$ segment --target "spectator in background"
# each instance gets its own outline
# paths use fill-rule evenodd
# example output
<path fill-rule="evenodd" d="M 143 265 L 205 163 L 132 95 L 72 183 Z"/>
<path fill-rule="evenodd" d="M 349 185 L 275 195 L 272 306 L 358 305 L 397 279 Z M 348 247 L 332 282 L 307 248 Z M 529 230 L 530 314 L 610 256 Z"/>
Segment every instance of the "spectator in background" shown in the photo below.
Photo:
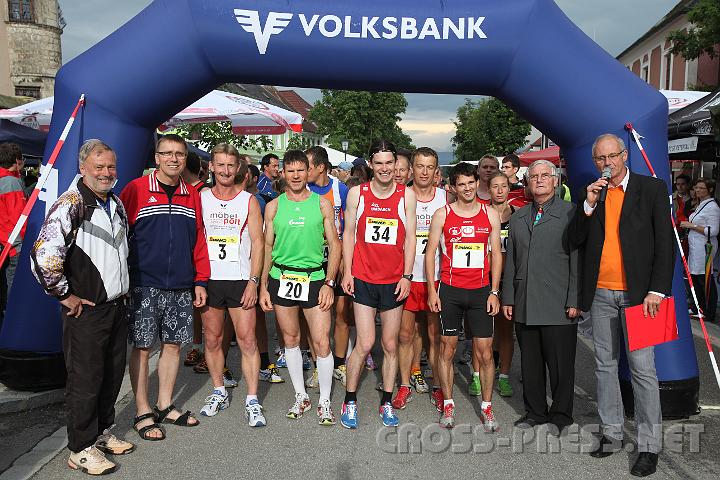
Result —
<path fill-rule="evenodd" d="M 352 177 L 349 177 L 346 183 L 346 185 L 349 189 L 355 186 L 358 186 L 364 183 L 360 178 L 354 176 L 350 176 Z"/>
<path fill-rule="evenodd" d="M 280 177 L 279 168 L 279 158 L 276 154 L 269 153 L 262 157 L 260 164 L 262 172 L 258 180 L 257 185 L 260 195 L 268 202 L 277 197 L 279 193 L 273 189 L 273 182 Z"/>
<path fill-rule="evenodd" d="M 185 182 L 195 188 L 199 193 L 204 187 L 208 186 L 200 179 L 203 173 L 201 158 L 194 152 L 190 151 L 187 155 L 186 164 L 185 168 L 182 173 L 182 177 Z"/>
<path fill-rule="evenodd" d="M 483 203 L 489 205 L 490 203 L 491 195 L 489 191 L 489 179 L 495 172 L 499 170 L 499 163 L 496 156 L 491 155 L 484 155 L 479 162 L 477 169 L 480 177 L 477 183 L 477 198 Z"/>
<path fill-rule="evenodd" d="M 676 190 L 673 196 L 673 212 L 675 216 L 677 224 L 687 220 L 686 209 L 686 204 L 690 199 L 690 188 L 691 180 L 689 176 L 684 174 L 680 174 L 675 179 L 675 186 Z"/>
<path fill-rule="evenodd" d="M 395 165 L 394 179 L 395 183 L 405 185 L 411 180 L 412 174 L 411 152 L 404 149 L 398 149 L 396 167 Z"/>
<path fill-rule="evenodd" d="M 570 189 L 567 184 L 568 180 L 567 176 L 563 173 L 560 174 L 559 197 L 563 200 L 568 202 L 572 202 L 572 199 Z"/>
<path fill-rule="evenodd" d="M 361 183 L 365 183 L 371 180 L 373 176 L 372 169 L 366 165 L 354 165 L 351 170 L 351 176 L 360 179 Z"/>
<path fill-rule="evenodd" d="M 0 324 L 1 326 L 7 301 L 7 296 L 13 283 L 14 275 L 25 230 L 25 225 L 11 246 L 8 244 L 8 240 L 26 204 L 26 198 L 24 192 L 24 184 L 20 177 L 24 163 L 20 147 L 14 143 L 2 143 L 0 147 L 0 252 L 6 248 L 10 248 L 10 253 L 4 265 L 0 265 Z"/>
<path fill-rule="evenodd" d="M 38 177 L 33 170 L 24 176 L 24 193 L 27 199 L 29 198 L 36 185 L 38 181 Z"/>
<path fill-rule="evenodd" d="M 336 169 L 337 173 L 337 177 L 341 182 L 345 183 L 351 175 L 351 171 L 353 166 L 351 162 L 341 162 Z"/>
<path fill-rule="evenodd" d="M 501 170 L 508 178 L 510 182 L 510 190 L 521 190 L 525 187 L 522 182 L 518 177 L 517 174 L 520 168 L 520 160 L 518 156 L 514 154 L 509 154 L 503 158 L 502 163 Z"/>
<path fill-rule="evenodd" d="M 257 185 L 260 176 L 260 172 L 258 167 L 252 164 L 248 164 L 249 172 L 249 176 L 247 184 L 246 189 L 249 193 L 253 194 L 258 201 L 259 202 L 262 215 L 264 216 L 265 207 L 267 203 L 264 198 L 259 192 Z"/>

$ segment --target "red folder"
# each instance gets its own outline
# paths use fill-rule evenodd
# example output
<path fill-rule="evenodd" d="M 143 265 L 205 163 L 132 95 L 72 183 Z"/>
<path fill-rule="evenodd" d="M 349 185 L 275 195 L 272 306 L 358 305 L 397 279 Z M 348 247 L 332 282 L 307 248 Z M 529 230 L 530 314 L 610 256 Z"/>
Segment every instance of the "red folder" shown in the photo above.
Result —
<path fill-rule="evenodd" d="M 643 313 L 643 304 L 625 308 L 626 324 L 629 350 L 634 351 L 643 348 L 660 344 L 678 339 L 678 332 L 675 313 L 674 297 L 666 297 L 662 301 L 654 318 L 649 316 L 645 317 Z"/>

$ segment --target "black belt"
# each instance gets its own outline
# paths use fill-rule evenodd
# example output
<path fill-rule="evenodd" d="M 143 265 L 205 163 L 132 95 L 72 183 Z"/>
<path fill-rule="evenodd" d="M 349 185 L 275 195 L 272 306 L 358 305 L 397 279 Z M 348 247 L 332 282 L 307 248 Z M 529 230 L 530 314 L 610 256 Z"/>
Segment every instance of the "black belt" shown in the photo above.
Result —
<path fill-rule="evenodd" d="M 285 270 L 296 272 L 302 272 L 310 274 L 314 272 L 320 271 L 324 271 L 322 265 L 316 267 L 306 268 L 294 267 L 281 264 L 274 262 L 273 261 L 273 265 L 279 269 L 284 273 Z"/>

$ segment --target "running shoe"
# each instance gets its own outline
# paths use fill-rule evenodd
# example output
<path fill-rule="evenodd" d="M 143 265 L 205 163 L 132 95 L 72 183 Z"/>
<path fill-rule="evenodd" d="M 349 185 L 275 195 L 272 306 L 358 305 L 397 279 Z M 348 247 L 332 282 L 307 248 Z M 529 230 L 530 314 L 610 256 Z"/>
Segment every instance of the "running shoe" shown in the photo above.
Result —
<path fill-rule="evenodd" d="M 282 351 L 281 351 L 275 364 L 278 368 L 287 368 L 287 364 L 286 362 L 284 350 Z"/>
<path fill-rule="evenodd" d="M 305 387 L 308 388 L 319 388 L 318 370 L 315 368 L 305 381 Z"/>
<path fill-rule="evenodd" d="M 434 405 L 438 411 L 438 412 L 442 413 L 443 411 L 444 397 L 442 389 L 436 389 L 431 393 L 430 397 L 432 405 Z"/>
<path fill-rule="evenodd" d="M 357 406 L 355 401 L 350 401 L 343 404 L 341 410 L 341 425 L 346 428 L 351 429 L 357 429 L 358 425 L 357 410 Z"/>
<path fill-rule="evenodd" d="M 93 445 L 79 452 L 75 453 L 71 452 L 67 462 L 68 467 L 75 470 L 80 470 L 85 473 L 92 475 L 104 475 L 116 471 L 119 466 L 107 459 L 101 451 Z"/>
<path fill-rule="evenodd" d="M 370 371 L 378 370 L 377 369 L 378 367 L 374 361 L 371 353 L 368 353 L 365 363 L 365 368 Z"/>
<path fill-rule="evenodd" d="M 319 424 L 325 426 L 330 426 L 335 425 L 336 421 L 332 411 L 330 399 L 321 399 L 317 407 L 317 415 L 319 419 Z"/>
<path fill-rule="evenodd" d="M 497 389 L 501 397 L 510 397 L 514 394 L 513 389 L 510 383 L 509 378 L 499 377 L 497 383 Z"/>
<path fill-rule="evenodd" d="M 201 361 L 193 367 L 193 371 L 198 374 L 209 373 L 209 371 L 207 363 L 205 358 L 203 357 Z"/>
<path fill-rule="evenodd" d="M 307 371 L 307 370 L 311 370 L 313 368 L 313 364 L 312 360 L 308 351 L 304 351 L 302 352 L 303 364 L 303 369 Z"/>
<path fill-rule="evenodd" d="M 390 401 L 386 403 L 379 407 L 379 414 L 381 418 L 383 425 L 387 427 L 397 427 L 399 424 L 399 419 L 396 415 L 393 407 Z"/>
<path fill-rule="evenodd" d="M 221 391 L 216 389 L 207 397 L 206 397 L 204 406 L 200 409 L 200 414 L 204 416 L 211 417 L 215 416 L 221 410 L 228 408 L 230 404 L 229 394 L 223 395 Z"/>
<path fill-rule="evenodd" d="M 455 426 L 454 413 L 454 404 L 453 403 L 444 406 L 442 414 L 439 420 L 440 427 L 451 429 Z"/>
<path fill-rule="evenodd" d="M 412 401 L 412 389 L 405 385 L 401 385 L 398 390 L 397 393 L 391 403 L 394 408 L 401 410 L 405 408 L 410 401 Z"/>
<path fill-rule="evenodd" d="M 483 422 L 484 429 L 486 433 L 493 433 L 499 431 L 499 425 L 496 419 L 492 410 L 492 406 L 490 404 L 486 409 L 482 409 L 480 417 L 482 424 Z"/>
<path fill-rule="evenodd" d="M 203 355 L 201 351 L 196 348 L 192 348 L 187 354 L 184 361 L 184 366 L 192 366 L 196 365 L 203 359 Z"/>
<path fill-rule="evenodd" d="M 340 380 L 343 386 L 346 386 L 347 374 L 347 368 L 345 364 L 343 364 L 333 370 L 333 377 L 338 380 Z"/>
<path fill-rule="evenodd" d="M 418 370 L 413 371 L 410 379 L 410 383 L 414 386 L 417 393 L 421 394 L 429 392 L 429 388 L 421 371 Z"/>
<path fill-rule="evenodd" d="M 309 396 L 307 394 L 297 393 L 295 395 L 295 401 L 288 411 L 286 415 L 289 418 L 293 419 L 297 419 L 301 417 L 305 412 L 311 408 L 311 404 Z"/>
<path fill-rule="evenodd" d="M 470 395 L 477 396 L 481 395 L 482 389 L 481 380 L 480 382 L 479 376 L 472 375 L 472 382 L 468 385 L 468 392 Z"/>
<path fill-rule="evenodd" d="M 225 367 L 223 373 L 223 378 L 224 386 L 227 388 L 234 388 L 238 386 L 238 381 L 233 378 L 233 375 L 229 368 Z"/>
<path fill-rule="evenodd" d="M 266 420 L 263 413 L 263 407 L 256 399 L 252 399 L 245 407 L 245 413 L 248 423 L 250 427 L 261 427 L 266 426 Z"/>
<path fill-rule="evenodd" d="M 284 383 L 285 380 L 281 376 L 275 364 L 269 364 L 268 369 L 260 370 L 259 373 L 259 379 L 271 383 Z"/>

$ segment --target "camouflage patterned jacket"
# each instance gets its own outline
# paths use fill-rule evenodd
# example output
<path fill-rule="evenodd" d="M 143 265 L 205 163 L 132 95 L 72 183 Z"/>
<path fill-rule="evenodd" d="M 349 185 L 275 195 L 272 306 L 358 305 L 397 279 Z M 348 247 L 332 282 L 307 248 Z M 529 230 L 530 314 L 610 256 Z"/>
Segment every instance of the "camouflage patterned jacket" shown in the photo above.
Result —
<path fill-rule="evenodd" d="M 70 189 L 58 198 L 51 208 L 31 252 L 31 264 L 33 273 L 47 294 L 62 300 L 73 294 L 79 297 L 99 304 L 111 301 L 127 293 L 129 289 L 128 265 L 127 214 L 119 198 L 111 192 L 105 205 L 80 179 Z"/>

